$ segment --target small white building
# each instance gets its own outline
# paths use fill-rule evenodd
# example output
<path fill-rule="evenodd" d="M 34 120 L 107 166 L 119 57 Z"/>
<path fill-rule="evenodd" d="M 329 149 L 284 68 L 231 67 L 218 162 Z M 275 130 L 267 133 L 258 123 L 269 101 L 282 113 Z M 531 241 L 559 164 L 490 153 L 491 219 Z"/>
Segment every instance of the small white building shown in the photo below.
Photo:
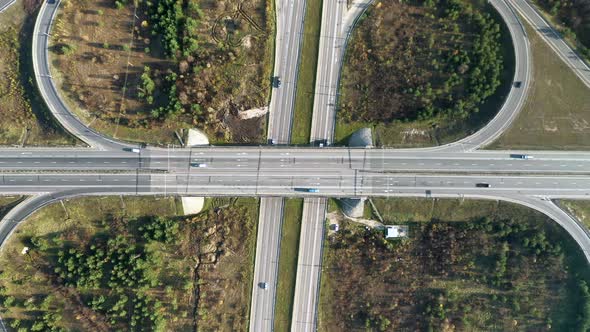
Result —
<path fill-rule="evenodd" d="M 387 239 L 392 238 L 398 238 L 407 237 L 409 228 L 407 225 L 386 225 L 385 227 L 386 233 L 385 235 Z"/>

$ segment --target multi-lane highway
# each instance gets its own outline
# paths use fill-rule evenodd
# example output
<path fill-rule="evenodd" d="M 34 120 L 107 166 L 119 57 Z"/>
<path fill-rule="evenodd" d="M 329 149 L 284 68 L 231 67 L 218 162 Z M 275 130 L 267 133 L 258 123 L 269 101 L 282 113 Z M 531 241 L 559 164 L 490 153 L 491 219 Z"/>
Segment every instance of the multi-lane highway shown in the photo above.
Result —
<path fill-rule="evenodd" d="M 276 0 L 276 38 L 274 71 L 272 82 L 273 87 L 269 110 L 268 125 L 268 140 L 274 144 L 289 144 L 290 140 L 297 81 L 305 8 L 305 1 L 287 0 Z M 276 289 L 278 274 L 278 263 L 280 248 L 280 238 L 284 204 L 283 198 L 262 198 L 260 202 L 256 257 L 255 262 L 250 315 L 249 331 L 272 331 L 274 327 L 274 306 L 276 298 Z M 260 284 L 267 285 L 266 289 L 261 288 Z"/>
<path fill-rule="evenodd" d="M 324 0 L 322 10 L 322 17 L 316 78 L 314 97 L 313 115 L 310 138 L 312 142 L 320 140 L 327 140 L 327 143 L 331 143 L 333 139 L 336 110 L 338 83 L 342 61 L 345 52 L 346 34 L 342 33 L 344 16 L 347 12 L 347 0 L 332 0 L 330 1 Z"/>
<path fill-rule="evenodd" d="M 511 159 L 509 152 L 437 153 L 376 149 L 339 149 L 263 148 L 198 148 L 169 151 L 147 150 L 139 157 L 104 151 L 59 152 L 59 164 L 51 164 L 54 152 L 46 150 L 2 150 L 0 162 L 0 192 L 9 194 L 57 193 L 66 191 L 72 194 L 185 194 L 251 196 L 286 196 L 345 197 L 419 195 L 424 196 L 449 195 L 456 197 L 477 195 L 502 196 L 534 196 L 551 198 L 590 198 L 590 153 L 529 152 L 533 159 Z M 96 162 L 103 160 L 118 167 L 98 168 L 93 172 L 87 169 L 88 161 Z M 190 167 L 190 163 L 206 160 L 207 168 Z M 319 192 L 308 192 L 309 188 L 315 188 Z M 477 187 L 484 182 L 487 187 Z M 270 216 L 278 212 L 268 211 Z"/>
<path fill-rule="evenodd" d="M 280 246 L 280 238 L 284 206 L 282 197 L 275 197 L 269 198 L 267 197 L 260 200 L 260 212 L 257 236 L 255 262 L 251 303 L 252 303 L 250 319 L 250 331 L 272 331 L 274 327 L 274 308 L 276 296 L 276 286 L 278 282 L 278 265 Z"/>
<path fill-rule="evenodd" d="M 312 142 L 319 140 L 331 144 L 334 135 L 339 82 L 346 46 L 354 26 L 360 16 L 373 1 L 369 0 L 353 0 L 349 9 L 347 1 L 341 0 L 323 2 L 323 10 L 318 65 L 314 98 L 314 111 L 312 120 L 311 137 Z M 471 151 L 490 142 L 509 126 L 520 110 L 528 89 L 530 67 L 528 43 L 524 30 L 515 14 L 505 2 L 492 0 L 491 2 L 498 10 L 506 23 L 515 46 L 515 81 L 524 81 L 520 88 L 513 87 L 502 108 L 490 123 L 486 125 L 483 129 L 464 139 L 449 145 L 427 149 L 431 151 Z M 301 317 L 307 313 L 317 311 L 317 304 L 314 300 L 310 302 L 302 301 L 294 309 L 294 316 Z M 306 283 L 298 289 L 318 289 L 317 278 L 302 278 L 298 275 L 297 283 Z M 307 247 L 299 255 L 304 256 L 320 249 Z M 313 321 L 306 325 L 306 330 L 315 330 L 317 322 Z M 301 231 L 301 241 L 308 237 L 315 237 L 313 233 L 305 233 Z M 321 257 L 311 256 L 319 260 L 313 264 L 320 265 Z M 401 164 L 402 170 L 412 166 Z M 313 209 L 304 203 L 304 209 Z"/>
<path fill-rule="evenodd" d="M 293 304 L 294 309 L 292 319 L 291 331 L 316 331 L 317 309 L 319 294 L 316 284 L 319 288 L 322 257 L 322 245 L 324 234 L 324 228 L 327 200 L 324 198 L 306 198 L 304 201 L 303 215 L 301 229 L 301 240 L 299 246 L 299 254 L 297 268 L 296 283 Z"/>
<path fill-rule="evenodd" d="M 273 87 L 272 95 L 269 110 L 268 138 L 278 144 L 289 144 L 290 142 L 293 113 L 298 72 L 301 42 L 303 33 L 303 23 L 305 15 L 305 1 L 299 0 L 276 0 L 276 7 L 277 22 L 276 29 L 276 39 L 274 73 L 274 77 L 278 77 L 281 82 L 280 87 Z"/>
<path fill-rule="evenodd" d="M 378 176 L 402 176 L 412 174 L 436 177 L 443 174 L 461 176 L 516 176 L 539 176 L 554 177 L 557 181 L 564 176 L 587 177 L 590 173 L 590 154 L 582 152 L 577 153 L 557 152 L 524 152 L 530 159 L 511 158 L 511 151 L 481 151 L 469 153 L 417 152 L 386 149 L 321 148 L 275 148 L 259 147 L 227 148 L 204 147 L 172 150 L 146 149 L 140 154 L 104 151 L 15 149 L 1 150 L 0 167 L 0 190 L 6 191 L 11 182 L 19 181 L 36 183 L 33 179 L 37 178 L 41 181 L 51 182 L 52 177 L 61 181 L 63 185 L 70 186 L 67 173 L 78 181 L 89 181 L 90 177 L 100 182 L 107 175 L 119 181 L 136 182 L 148 177 L 176 185 L 187 184 L 203 183 L 207 186 L 243 183 L 245 188 L 248 183 L 258 184 L 256 193 L 266 193 L 271 183 L 288 179 L 294 179 L 280 185 L 291 190 L 301 185 L 322 185 L 324 180 L 335 181 L 342 177 L 342 181 L 350 181 L 350 177 L 354 177 L 359 181 Z M 191 163 L 206 163 L 208 167 L 190 167 Z M 343 187 L 339 195 L 355 195 Z M 285 195 L 296 194 L 300 192 L 280 192 Z M 217 194 L 225 194 L 222 188 Z"/>

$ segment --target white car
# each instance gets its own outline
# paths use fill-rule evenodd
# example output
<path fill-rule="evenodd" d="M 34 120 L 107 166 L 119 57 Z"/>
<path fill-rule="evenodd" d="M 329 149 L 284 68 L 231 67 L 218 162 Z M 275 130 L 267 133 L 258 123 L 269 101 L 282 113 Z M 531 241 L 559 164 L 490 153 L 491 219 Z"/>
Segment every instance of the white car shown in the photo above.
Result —
<path fill-rule="evenodd" d="M 207 166 L 207 164 L 205 163 L 192 163 L 191 166 L 193 167 L 202 168 L 206 168 Z"/>

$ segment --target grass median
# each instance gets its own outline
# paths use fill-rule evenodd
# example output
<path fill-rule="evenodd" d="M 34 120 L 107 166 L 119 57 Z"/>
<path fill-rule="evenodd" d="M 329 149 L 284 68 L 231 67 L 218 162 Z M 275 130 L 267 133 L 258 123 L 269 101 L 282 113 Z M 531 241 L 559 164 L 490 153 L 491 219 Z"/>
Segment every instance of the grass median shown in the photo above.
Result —
<path fill-rule="evenodd" d="M 308 0 L 306 3 L 306 10 L 300 60 L 293 120 L 291 140 L 293 144 L 305 144 L 309 143 L 310 137 L 313 109 L 316 75 L 321 27 L 322 6 L 323 0 Z"/>
<path fill-rule="evenodd" d="M 276 299 L 274 329 L 277 331 L 290 331 L 297 267 L 298 252 L 303 204 L 303 199 L 289 199 L 285 202 L 284 219 L 282 230 L 277 290 Z"/>

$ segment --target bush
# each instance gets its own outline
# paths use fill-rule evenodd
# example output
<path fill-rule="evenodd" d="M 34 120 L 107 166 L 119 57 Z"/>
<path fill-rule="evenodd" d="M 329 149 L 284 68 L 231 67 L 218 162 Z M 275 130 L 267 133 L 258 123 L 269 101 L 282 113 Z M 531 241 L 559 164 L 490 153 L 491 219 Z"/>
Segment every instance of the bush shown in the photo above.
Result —
<path fill-rule="evenodd" d="M 139 228 L 143 238 L 149 241 L 157 241 L 167 243 L 171 243 L 176 240 L 179 229 L 178 223 L 176 221 L 163 217 L 155 216 L 157 217 L 150 217 L 143 221 L 143 224 Z"/>

